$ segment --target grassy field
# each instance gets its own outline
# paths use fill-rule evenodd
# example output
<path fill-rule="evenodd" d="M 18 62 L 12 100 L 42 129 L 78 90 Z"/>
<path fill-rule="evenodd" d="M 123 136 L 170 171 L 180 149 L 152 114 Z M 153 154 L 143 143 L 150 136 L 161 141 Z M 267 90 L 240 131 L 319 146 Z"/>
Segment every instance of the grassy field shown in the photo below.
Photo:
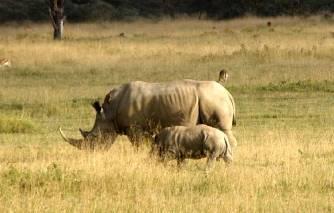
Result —
<path fill-rule="evenodd" d="M 248 18 L 222 22 L 189 20 L 163 20 L 158 22 L 140 21 L 128 23 L 65 24 L 65 41 L 53 42 L 50 24 L 9 24 L 0 26 L 0 57 L 9 58 L 14 66 L 8 69 L 0 69 L 0 212 L 198 212 L 334 212 L 334 21 L 312 17 L 307 19 L 291 18 L 260 19 Z M 63 141 L 57 131 L 57 126 L 62 126 L 70 136 L 79 137 L 78 127 L 89 129 L 94 121 L 94 111 L 89 104 L 96 99 L 101 100 L 112 87 L 131 80 L 164 81 L 186 78 L 204 80 L 217 80 L 218 72 L 222 67 L 229 70 L 230 78 L 226 85 L 235 98 L 237 109 L 237 125 L 234 129 L 238 142 L 233 164 L 227 167 L 220 161 L 209 175 L 204 173 L 205 159 L 197 161 L 190 160 L 183 169 L 178 170 L 174 161 L 165 166 L 149 158 L 148 147 L 143 146 L 136 152 L 124 136 L 120 137 L 108 152 L 91 152 L 79 151 Z M 267 21 L 271 21 L 272 27 L 267 27 Z"/>

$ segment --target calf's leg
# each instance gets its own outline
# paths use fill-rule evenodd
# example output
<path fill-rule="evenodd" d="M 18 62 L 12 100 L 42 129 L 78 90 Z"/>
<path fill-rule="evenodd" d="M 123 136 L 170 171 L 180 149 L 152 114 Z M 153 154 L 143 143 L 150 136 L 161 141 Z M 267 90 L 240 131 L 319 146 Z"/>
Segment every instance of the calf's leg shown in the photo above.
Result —
<path fill-rule="evenodd" d="M 218 158 L 218 154 L 215 152 L 211 153 L 208 153 L 207 160 L 206 172 L 208 172 L 214 167 L 216 159 Z"/>

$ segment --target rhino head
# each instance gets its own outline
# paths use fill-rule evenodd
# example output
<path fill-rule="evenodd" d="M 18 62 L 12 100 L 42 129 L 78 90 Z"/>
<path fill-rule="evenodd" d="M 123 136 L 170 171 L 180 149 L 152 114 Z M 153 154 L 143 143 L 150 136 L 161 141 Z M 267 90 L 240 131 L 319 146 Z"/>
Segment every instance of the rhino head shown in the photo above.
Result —
<path fill-rule="evenodd" d="M 113 143 L 117 135 L 113 124 L 112 120 L 107 118 L 105 113 L 98 101 L 95 101 L 92 105 L 96 112 L 96 116 L 95 121 L 93 128 L 89 131 L 85 131 L 79 128 L 79 130 L 84 139 L 75 139 L 66 137 L 62 131 L 60 127 L 59 129 L 60 133 L 63 139 L 70 144 L 80 149 L 89 149 L 93 150 L 98 149 L 109 149 Z"/>

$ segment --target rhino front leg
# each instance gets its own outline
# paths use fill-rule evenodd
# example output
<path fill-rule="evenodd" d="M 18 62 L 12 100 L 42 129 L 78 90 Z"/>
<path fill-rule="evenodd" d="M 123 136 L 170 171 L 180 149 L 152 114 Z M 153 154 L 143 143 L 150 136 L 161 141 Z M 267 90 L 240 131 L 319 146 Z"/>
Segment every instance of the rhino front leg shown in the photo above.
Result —
<path fill-rule="evenodd" d="M 181 157 L 177 159 L 177 166 L 180 168 L 184 167 L 186 164 L 185 158 Z"/>
<path fill-rule="evenodd" d="M 128 138 L 133 146 L 135 146 L 138 150 L 139 145 L 141 144 L 144 138 L 142 132 L 143 131 L 136 127 L 133 127 L 129 128 L 126 132 L 126 136 L 127 134 Z"/>
<path fill-rule="evenodd" d="M 135 149 L 138 149 L 140 144 L 140 139 L 139 138 L 135 136 L 130 136 L 132 137 L 128 137 L 130 141 L 131 144 L 135 147 L 137 148 Z"/>

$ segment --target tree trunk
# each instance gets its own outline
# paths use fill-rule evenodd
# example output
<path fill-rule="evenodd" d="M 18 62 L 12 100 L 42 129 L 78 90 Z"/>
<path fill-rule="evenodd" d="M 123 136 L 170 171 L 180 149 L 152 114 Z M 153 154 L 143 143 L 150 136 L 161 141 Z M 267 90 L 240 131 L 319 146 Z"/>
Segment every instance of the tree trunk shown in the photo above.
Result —
<path fill-rule="evenodd" d="M 54 40 L 60 40 L 63 38 L 64 26 L 63 28 L 64 20 L 64 0 L 49 0 L 49 11 L 50 17 L 54 30 Z"/>
<path fill-rule="evenodd" d="M 61 40 L 63 37 L 64 30 L 63 26 L 63 22 L 65 21 L 61 20 L 58 22 L 60 23 L 56 23 L 57 27 L 58 28 L 54 28 L 54 40 Z"/>

